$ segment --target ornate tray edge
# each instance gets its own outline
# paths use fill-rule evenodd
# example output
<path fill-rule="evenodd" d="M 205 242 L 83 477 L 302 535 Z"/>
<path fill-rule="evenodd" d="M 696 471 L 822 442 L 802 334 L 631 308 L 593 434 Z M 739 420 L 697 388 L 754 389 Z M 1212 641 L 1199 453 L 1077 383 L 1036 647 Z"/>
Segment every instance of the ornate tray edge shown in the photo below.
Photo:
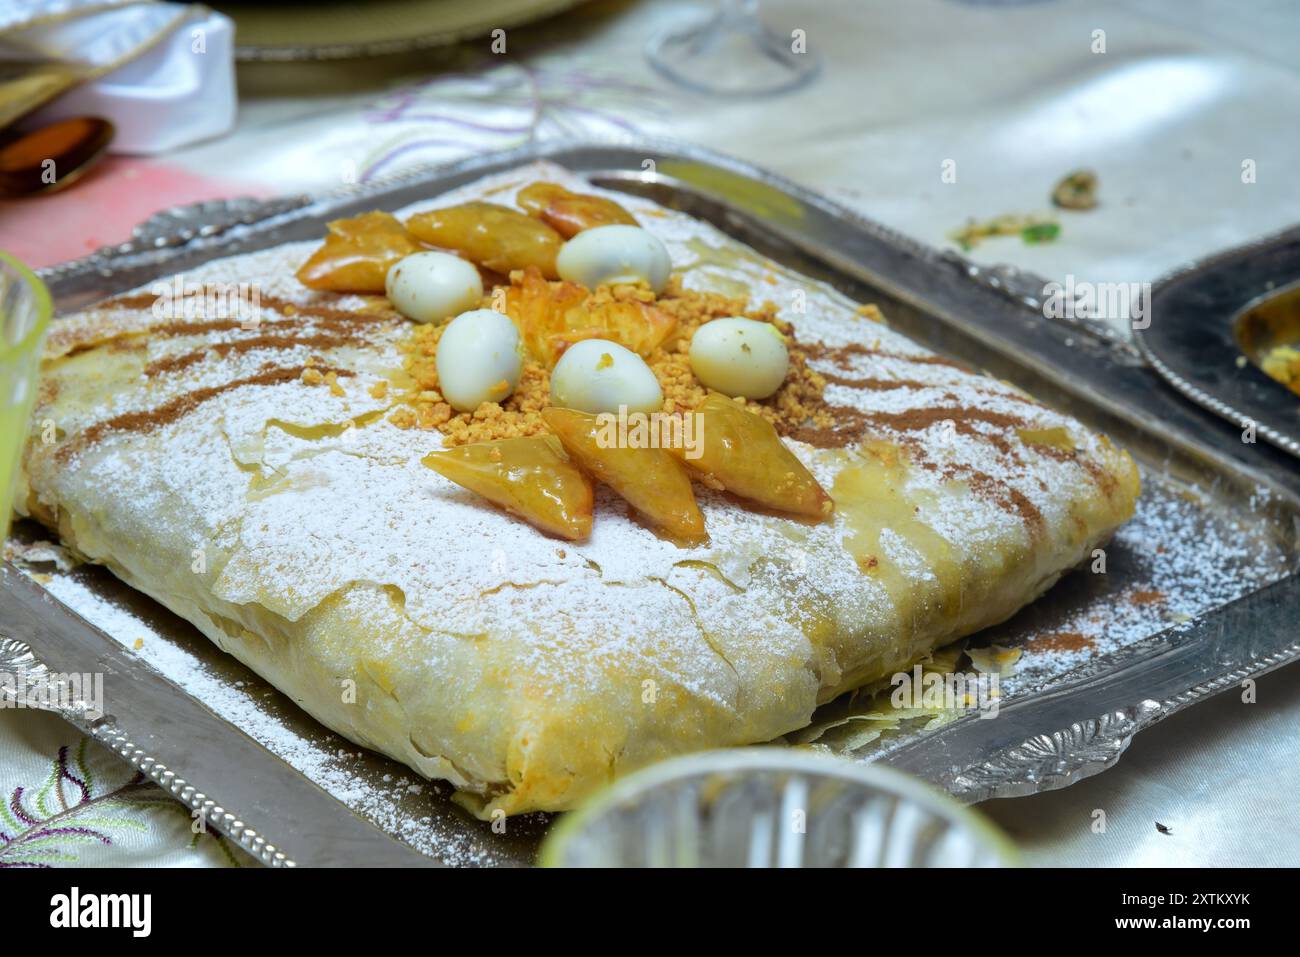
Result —
<path fill-rule="evenodd" d="M 1187 630 L 1179 626 L 1084 664 L 1044 685 L 1025 687 L 1004 706 L 1018 733 L 992 746 L 988 756 L 968 763 L 936 767 L 926 761 L 926 739 L 911 739 L 874 758 L 921 775 L 966 803 L 1019 796 L 1066 787 L 1115 765 L 1135 734 L 1200 701 L 1300 660 L 1300 636 L 1285 627 L 1286 609 L 1298 606 L 1300 578 L 1293 574 L 1222 607 L 1230 611 L 1218 623 L 1204 622 Z M 930 750 L 960 753 L 978 716 L 967 715 L 930 735 Z M 1170 681 L 1178 682 L 1189 663 L 1204 658 L 1228 668 L 1182 690 L 1170 690 Z M 1073 697 L 1106 699 L 1112 683 L 1130 689 L 1111 695 L 1102 712 L 1089 715 L 1086 703 L 1078 709 L 1067 707 Z M 1058 713 L 1061 705 L 1085 716 L 1069 722 Z M 954 735 L 947 748 L 936 748 L 936 737 Z M 1034 732 L 1038 726 L 1055 727 L 1054 731 Z"/>
<path fill-rule="evenodd" d="M 1135 734 L 1208 697 L 1225 691 L 1229 686 L 1261 676 L 1300 659 L 1300 640 L 1284 649 L 1163 700 L 1144 699 L 1129 707 L 1111 710 L 1096 717 L 1074 722 L 1053 732 L 1034 735 L 1013 746 L 1004 748 L 984 762 L 955 771 L 939 784 L 953 796 L 969 804 L 995 798 L 1008 798 L 1064 788 L 1113 767 L 1129 746 Z"/>
<path fill-rule="evenodd" d="M 127 734 L 118 728 L 113 716 L 97 714 L 77 693 L 74 686 L 60 680 L 60 676 L 51 672 L 24 641 L 0 634 L 0 670 L 7 674 L 22 674 L 27 686 L 44 690 L 43 700 L 61 703 L 49 709 L 102 744 L 193 812 L 198 819 L 220 831 L 262 864 L 272 867 L 297 867 L 296 863 L 235 814 L 133 743 Z M 0 697 L 7 694 L 0 685 Z"/>

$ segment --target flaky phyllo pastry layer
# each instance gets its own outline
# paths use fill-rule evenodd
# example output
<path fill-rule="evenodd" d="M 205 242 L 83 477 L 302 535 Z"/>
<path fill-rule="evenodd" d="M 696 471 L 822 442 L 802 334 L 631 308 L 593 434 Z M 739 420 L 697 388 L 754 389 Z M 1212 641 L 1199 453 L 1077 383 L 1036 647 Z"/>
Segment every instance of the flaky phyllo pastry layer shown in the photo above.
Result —
<path fill-rule="evenodd" d="M 675 279 L 663 298 L 682 324 L 745 309 L 791 325 L 794 382 L 762 409 L 835 503 L 831 519 L 816 524 L 749 507 L 703 483 L 694 486 L 709 538 L 688 548 L 653 533 L 607 487 L 597 486 L 592 536 L 577 543 L 550 537 L 426 468 L 420 460 L 440 447 L 492 436 L 500 418 L 526 433 L 540 430 L 535 406 L 455 416 L 421 380 L 419 337 L 430 332 L 397 316 L 381 298 L 308 291 L 294 274 L 318 243 L 300 243 L 212 262 L 183 277 L 189 283 L 251 283 L 260 293 L 263 319 L 256 329 L 192 315 L 158 317 L 148 288 L 56 323 L 35 420 L 55 423 L 57 440 L 29 444 L 18 507 L 56 529 L 67 543 L 176 612 L 339 733 L 453 785 L 479 814 L 565 809 L 618 774 L 678 752 L 767 741 L 807 724 L 817 704 L 902 669 L 938 646 L 1011 616 L 1107 539 L 1133 512 L 1139 477 L 1128 454 L 1010 385 L 970 372 L 915 345 L 826 287 L 790 273 L 705 225 L 637 198 L 618 198 L 670 251 Z M 591 191 L 566 172 L 541 164 L 482 181 L 399 214 L 482 198 L 509 205 L 520 186 L 544 179 Z M 668 353 L 653 365 L 669 400 L 689 406 L 703 396 Z"/>

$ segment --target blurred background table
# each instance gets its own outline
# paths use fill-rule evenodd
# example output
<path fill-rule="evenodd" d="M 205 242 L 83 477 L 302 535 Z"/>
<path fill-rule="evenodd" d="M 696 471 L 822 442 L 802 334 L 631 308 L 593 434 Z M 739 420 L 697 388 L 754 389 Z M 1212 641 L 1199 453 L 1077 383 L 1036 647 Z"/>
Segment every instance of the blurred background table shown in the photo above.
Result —
<path fill-rule="evenodd" d="M 666 136 L 701 144 L 760 164 L 929 244 L 952 246 L 948 234 L 971 218 L 1050 212 L 1049 191 L 1066 172 L 1086 166 L 1100 175 L 1099 207 L 1087 213 L 1062 213 L 1058 240 L 1030 246 L 1013 237 L 988 240 L 967 254 L 985 263 L 1007 262 L 1056 279 L 1144 282 L 1197 257 L 1300 222 L 1295 160 L 1300 153 L 1299 3 L 1293 0 L 1066 0 L 1005 6 L 938 0 L 768 0 L 763 18 L 781 33 L 802 28 L 823 69 L 816 81 L 787 95 L 752 100 L 711 98 L 673 88 L 647 65 L 643 51 L 649 38 L 704 8 L 698 3 L 604 0 L 506 34 L 507 53 L 492 53 L 488 38 L 442 49 L 345 62 L 242 64 L 240 114 L 234 133 L 156 159 L 113 157 L 73 189 L 46 198 L 0 205 L 0 246 L 41 267 L 123 240 L 133 226 L 160 208 L 214 197 L 322 191 L 431 163 L 537 140 Z M 1300 667 L 1261 680 L 1255 705 L 1230 692 L 1139 735 L 1117 768 L 1065 791 L 982 805 L 1018 842 L 1031 865 L 1279 865 L 1300 863 Z M 230 859 L 213 840 L 195 841 L 148 800 L 115 812 L 132 836 L 68 842 L 59 853 L 87 863 L 223 863 Z M 0 789 L 34 789 L 78 748 L 77 738 L 52 717 L 0 711 Z M 10 816 L 0 834 L 30 833 L 34 824 Z M 1093 832 L 1096 810 L 1106 812 L 1106 832 Z M 1094 52 L 1098 30 L 1104 31 L 1105 52 Z M 62 792 L 47 794 L 54 814 Z M 1242 181 L 1249 160 L 1255 181 Z"/>

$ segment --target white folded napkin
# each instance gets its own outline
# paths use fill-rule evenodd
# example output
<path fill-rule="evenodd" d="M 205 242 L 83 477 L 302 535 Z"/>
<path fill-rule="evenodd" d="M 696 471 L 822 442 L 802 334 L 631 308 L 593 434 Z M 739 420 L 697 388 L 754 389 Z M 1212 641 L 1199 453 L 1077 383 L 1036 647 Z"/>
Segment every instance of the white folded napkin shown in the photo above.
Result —
<path fill-rule="evenodd" d="M 157 154 L 222 134 L 233 126 L 236 108 L 233 56 L 233 25 L 229 19 L 200 5 L 116 0 L 29 0 L 20 15 L 0 13 L 0 59 L 71 63 L 85 72 L 89 78 L 24 120 L 23 126 L 33 126 L 70 116 L 91 115 L 110 119 L 118 129 L 110 151 L 127 154 Z"/>

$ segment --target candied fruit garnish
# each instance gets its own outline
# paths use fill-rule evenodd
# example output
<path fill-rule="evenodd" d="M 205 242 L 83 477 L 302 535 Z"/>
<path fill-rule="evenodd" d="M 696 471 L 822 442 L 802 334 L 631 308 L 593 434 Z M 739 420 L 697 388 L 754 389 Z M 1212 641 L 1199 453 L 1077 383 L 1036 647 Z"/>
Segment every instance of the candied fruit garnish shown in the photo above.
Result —
<path fill-rule="evenodd" d="M 583 230 L 601 226 L 620 224 L 636 226 L 637 222 L 629 212 L 613 200 L 597 195 L 575 193 L 558 184 L 538 181 L 517 193 L 516 203 L 531 215 L 541 219 L 567 240 Z"/>
<path fill-rule="evenodd" d="M 696 410 L 702 417 L 699 432 L 698 458 L 687 458 L 685 448 L 670 448 L 671 453 L 682 458 L 690 468 L 698 471 L 738 497 L 774 510 L 822 520 L 828 518 L 833 510 L 833 502 L 812 475 L 783 442 L 771 423 L 732 400 L 717 393 L 710 393 Z"/>
<path fill-rule="evenodd" d="M 298 270 L 297 278 L 311 289 L 357 293 L 384 293 L 386 276 L 389 268 L 401 259 L 424 248 L 395 217 L 386 212 L 374 211 L 351 218 L 333 221 L 328 224 L 328 234 L 324 242 Z"/>
<path fill-rule="evenodd" d="M 574 541 L 586 539 L 591 533 L 593 508 L 593 487 L 586 475 L 568 460 L 554 438 L 549 436 L 531 436 L 466 445 L 431 453 L 422 459 L 423 464 L 453 482 L 478 494 L 545 532 Z"/>
<path fill-rule="evenodd" d="M 604 432 L 596 416 L 574 410 L 551 407 L 543 411 L 542 416 L 548 428 L 557 436 L 570 456 L 598 480 L 609 486 L 624 499 L 653 527 L 668 538 L 682 545 L 697 544 L 707 540 L 704 520 L 696 502 L 690 480 L 684 468 L 674 457 L 661 449 L 618 447 L 603 440 Z"/>
<path fill-rule="evenodd" d="M 553 367 L 565 350 L 577 341 L 589 338 L 603 338 L 615 341 L 646 357 L 676 330 L 676 317 L 650 303 L 594 297 L 584 286 L 568 281 L 548 282 L 537 269 L 529 269 L 506 290 L 505 311 L 516 324 L 531 354 L 549 368 Z"/>
<path fill-rule="evenodd" d="M 434 246 L 461 253 L 474 263 L 504 275 L 533 266 L 545 276 L 556 277 L 556 257 L 563 243 L 560 235 L 545 222 L 504 206 L 483 202 L 470 202 L 462 205 L 433 210 L 412 216 L 406 223 L 408 230 L 419 239 Z"/>

